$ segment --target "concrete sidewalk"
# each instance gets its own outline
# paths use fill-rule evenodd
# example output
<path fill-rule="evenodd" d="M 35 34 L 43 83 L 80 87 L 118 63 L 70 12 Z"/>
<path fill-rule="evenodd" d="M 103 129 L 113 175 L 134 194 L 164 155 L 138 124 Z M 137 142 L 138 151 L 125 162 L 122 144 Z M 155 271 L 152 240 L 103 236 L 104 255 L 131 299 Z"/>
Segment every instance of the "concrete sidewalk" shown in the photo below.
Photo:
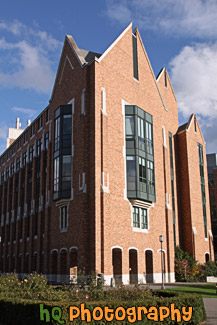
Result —
<path fill-rule="evenodd" d="M 207 315 L 207 324 L 212 325 L 216 325 L 217 323 L 217 299 L 215 298 L 203 298 L 205 308 Z"/>

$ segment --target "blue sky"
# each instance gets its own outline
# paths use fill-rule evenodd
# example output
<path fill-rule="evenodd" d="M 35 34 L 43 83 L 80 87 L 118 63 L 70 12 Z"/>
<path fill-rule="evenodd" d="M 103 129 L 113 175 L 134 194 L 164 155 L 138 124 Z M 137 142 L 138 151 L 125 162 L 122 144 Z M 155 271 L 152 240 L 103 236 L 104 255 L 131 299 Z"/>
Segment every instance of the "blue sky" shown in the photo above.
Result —
<path fill-rule="evenodd" d="M 134 27 L 138 27 L 156 77 L 160 69 L 164 66 L 168 69 L 178 102 L 180 124 L 186 122 L 192 112 L 197 114 L 207 145 L 207 152 L 217 152 L 217 133 L 216 129 L 217 121 L 217 0 L 121 0 L 85 0 L 81 1 L 65 0 L 40 0 L 36 1 L 22 0 L 17 1 L 9 0 L 0 0 L 0 108 L 1 112 L 0 129 L 0 153 L 5 149 L 8 127 L 13 127 L 17 116 L 21 118 L 22 127 L 25 128 L 27 119 L 33 120 L 41 110 L 48 105 L 60 56 L 65 34 L 71 34 L 80 48 L 86 49 L 101 53 L 109 46 L 128 24 L 132 21 Z"/>

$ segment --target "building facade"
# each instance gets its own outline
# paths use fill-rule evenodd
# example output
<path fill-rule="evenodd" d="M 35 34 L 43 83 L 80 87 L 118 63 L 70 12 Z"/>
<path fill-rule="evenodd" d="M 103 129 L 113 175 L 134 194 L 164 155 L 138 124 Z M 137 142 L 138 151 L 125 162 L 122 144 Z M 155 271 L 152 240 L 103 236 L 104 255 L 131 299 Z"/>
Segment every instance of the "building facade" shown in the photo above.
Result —
<path fill-rule="evenodd" d="M 164 235 L 163 249 L 165 281 L 175 282 L 174 265 L 175 246 L 180 245 L 196 257 L 199 262 L 204 263 L 207 257 L 213 258 L 212 238 L 208 200 L 208 182 L 205 170 L 206 166 L 205 144 L 195 114 L 186 125 L 179 127 L 178 120 L 177 101 L 167 71 L 163 68 L 156 79 L 141 38 L 137 28 L 133 33 L 131 23 L 103 54 L 99 54 L 79 49 L 71 36 L 66 36 L 53 90 L 49 105 L 13 143 L 1 156 L 1 183 L 0 187 L 1 207 L 1 271 L 6 272 L 15 270 L 22 274 L 35 270 L 44 273 L 51 281 L 64 281 L 77 268 L 88 273 L 92 272 L 103 273 L 107 284 L 114 280 L 126 283 L 148 283 L 161 281 L 161 253 L 159 236 Z"/>
<path fill-rule="evenodd" d="M 213 236 L 214 250 L 215 260 L 217 260 L 217 153 L 212 153 L 214 154 L 207 154 L 207 163 L 208 171 L 209 191 L 210 204 L 211 216 L 211 221 Z"/>

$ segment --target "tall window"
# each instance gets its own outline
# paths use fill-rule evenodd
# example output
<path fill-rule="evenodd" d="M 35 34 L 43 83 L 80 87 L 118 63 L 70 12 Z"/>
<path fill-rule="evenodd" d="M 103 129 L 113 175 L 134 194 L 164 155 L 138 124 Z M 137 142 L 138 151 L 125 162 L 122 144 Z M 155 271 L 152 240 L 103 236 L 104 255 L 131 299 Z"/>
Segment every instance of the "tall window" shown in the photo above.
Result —
<path fill-rule="evenodd" d="M 46 118 L 46 122 L 50 121 L 49 120 L 49 114 L 50 112 L 49 107 L 46 111 L 46 115 L 45 113 Z"/>
<path fill-rule="evenodd" d="M 146 140 L 146 152 L 150 154 L 153 154 L 153 139 L 152 132 L 153 132 L 152 128 L 152 124 L 146 121 L 145 124 Z"/>
<path fill-rule="evenodd" d="M 136 198 L 144 200 L 147 200 L 152 202 L 156 200 L 155 195 L 154 161 L 153 136 L 153 127 L 152 116 L 137 106 L 131 105 L 125 105 L 125 122 L 126 144 L 126 152 L 127 174 L 127 194 L 128 198 Z"/>
<path fill-rule="evenodd" d="M 174 182 L 174 174 L 173 157 L 173 148 L 172 137 L 172 133 L 169 132 L 169 142 L 170 158 L 170 162 L 171 180 L 171 185 L 172 197 L 172 201 L 173 219 L 173 225 L 174 241 L 174 245 L 176 248 L 176 218 L 175 203 L 175 199 Z"/>
<path fill-rule="evenodd" d="M 206 207 L 206 203 L 205 188 L 204 171 L 203 151 L 203 147 L 202 145 L 198 143 L 198 148 L 199 164 L 200 172 L 201 186 L 202 204 L 203 210 L 204 228 L 205 234 L 205 238 L 207 238 L 207 222 Z"/>
<path fill-rule="evenodd" d="M 25 167 L 26 165 L 26 161 L 27 155 L 25 151 L 22 155 L 22 167 Z"/>
<path fill-rule="evenodd" d="M 137 46 L 137 37 L 134 35 L 132 35 L 133 49 L 133 74 L 134 78 L 138 80 L 138 61 Z"/>
<path fill-rule="evenodd" d="M 41 115 L 38 119 L 37 123 L 38 121 L 38 130 L 40 130 L 41 129 L 43 120 L 42 119 L 43 116 Z"/>
<path fill-rule="evenodd" d="M 32 137 L 35 133 L 35 124 L 32 124 L 30 130 L 30 137 Z"/>
<path fill-rule="evenodd" d="M 55 132 L 54 147 L 54 151 L 55 151 L 59 150 L 60 142 L 60 117 L 58 117 L 55 121 Z"/>
<path fill-rule="evenodd" d="M 48 131 L 45 135 L 45 149 L 48 149 L 49 137 L 49 133 Z"/>
<path fill-rule="evenodd" d="M 135 156 L 127 156 L 127 189 L 130 190 L 136 190 L 136 163 Z"/>
<path fill-rule="evenodd" d="M 58 157 L 54 159 L 54 188 L 53 186 L 54 192 L 58 192 L 59 190 L 59 157 Z"/>
<path fill-rule="evenodd" d="M 53 198 L 54 200 L 62 198 L 66 198 L 71 196 L 71 149 L 72 127 L 72 105 L 61 105 L 55 112 L 55 122 L 54 139 L 55 137 L 54 146 L 54 171 L 53 194 Z M 45 135 L 46 141 L 46 146 L 48 145 L 49 137 L 48 133 Z"/>
<path fill-rule="evenodd" d="M 34 155 L 34 146 L 31 146 L 29 149 L 29 161 L 32 162 Z"/>
<path fill-rule="evenodd" d="M 63 135 L 62 139 L 63 143 L 63 147 L 70 147 L 71 143 L 72 129 L 72 115 L 63 115 Z"/>
<path fill-rule="evenodd" d="M 69 190 L 71 187 L 71 156 L 62 156 L 62 191 L 67 190 Z"/>
<path fill-rule="evenodd" d="M 68 226 L 68 219 L 67 214 L 68 216 L 68 211 L 67 206 L 64 206 L 60 208 L 60 229 L 62 230 L 66 230 Z"/>

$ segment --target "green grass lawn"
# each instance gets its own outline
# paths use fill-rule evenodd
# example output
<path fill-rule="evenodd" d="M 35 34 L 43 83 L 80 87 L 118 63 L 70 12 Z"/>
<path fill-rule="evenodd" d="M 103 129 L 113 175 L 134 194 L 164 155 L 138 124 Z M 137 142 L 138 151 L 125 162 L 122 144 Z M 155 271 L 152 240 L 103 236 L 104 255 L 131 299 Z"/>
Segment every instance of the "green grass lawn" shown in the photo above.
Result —
<path fill-rule="evenodd" d="M 215 283 L 213 284 L 202 285 L 188 286 L 178 287 L 167 289 L 168 290 L 172 291 L 176 291 L 188 293 L 194 293 L 199 294 L 204 298 L 217 298 L 216 289 L 216 285 Z"/>

